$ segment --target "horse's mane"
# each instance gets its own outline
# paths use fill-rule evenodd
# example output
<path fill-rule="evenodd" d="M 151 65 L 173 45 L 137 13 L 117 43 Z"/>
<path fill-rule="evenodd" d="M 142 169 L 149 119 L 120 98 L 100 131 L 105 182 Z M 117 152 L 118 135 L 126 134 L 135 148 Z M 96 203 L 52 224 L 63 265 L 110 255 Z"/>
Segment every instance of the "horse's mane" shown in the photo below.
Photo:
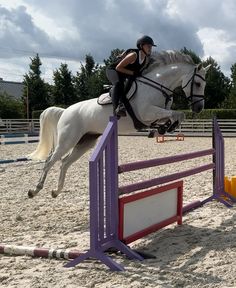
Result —
<path fill-rule="evenodd" d="M 169 64 L 180 63 L 185 63 L 193 65 L 195 65 L 194 61 L 193 60 L 190 55 L 184 54 L 178 51 L 172 50 L 166 50 L 168 51 L 154 52 L 150 57 L 149 64 L 147 68 L 145 70 L 145 74 L 151 71 L 156 66 L 161 67 L 159 66 L 164 66 Z"/>

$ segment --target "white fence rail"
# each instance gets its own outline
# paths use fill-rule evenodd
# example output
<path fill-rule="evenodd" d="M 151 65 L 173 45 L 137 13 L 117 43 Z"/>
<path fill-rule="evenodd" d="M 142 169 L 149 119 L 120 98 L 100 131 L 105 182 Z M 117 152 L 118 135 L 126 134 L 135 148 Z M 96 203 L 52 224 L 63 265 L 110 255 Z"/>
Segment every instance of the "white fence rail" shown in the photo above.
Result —
<path fill-rule="evenodd" d="M 183 122 L 178 130 L 178 132 L 180 132 L 187 136 L 211 136 L 212 134 L 212 120 L 210 119 L 189 119 Z M 219 119 L 218 122 L 221 130 L 224 137 L 236 137 L 236 119 Z"/>
<path fill-rule="evenodd" d="M 24 119 L 0 119 L 0 134 L 29 133 L 33 133 L 38 134 L 40 128 L 39 119 L 32 119 L 28 120 Z M 188 119 L 182 123 L 180 127 L 177 131 L 182 133 L 187 136 L 211 136 L 212 130 L 212 119 Z M 222 133 L 224 137 L 236 137 L 236 119 L 219 119 L 219 125 L 221 129 Z"/>
<path fill-rule="evenodd" d="M 0 119 L 0 134 L 7 134 L 12 133 L 10 134 L 21 133 L 33 133 L 38 134 L 40 128 L 39 119 L 32 119 L 28 120 L 24 119 Z"/>

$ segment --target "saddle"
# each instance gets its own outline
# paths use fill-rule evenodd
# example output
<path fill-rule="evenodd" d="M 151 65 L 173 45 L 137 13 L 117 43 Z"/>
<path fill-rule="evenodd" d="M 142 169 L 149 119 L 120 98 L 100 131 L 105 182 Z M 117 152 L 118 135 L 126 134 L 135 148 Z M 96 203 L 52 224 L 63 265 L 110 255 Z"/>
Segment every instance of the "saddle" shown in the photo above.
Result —
<path fill-rule="evenodd" d="M 137 89 L 137 83 L 135 79 L 131 85 L 127 85 L 127 81 L 125 84 L 124 95 L 121 100 L 125 107 L 128 113 L 132 119 L 134 124 L 134 126 L 137 130 L 141 130 L 142 129 L 147 128 L 147 126 L 139 120 L 137 118 L 130 104 L 130 101 L 133 96 L 134 96 Z M 112 85 L 105 85 L 104 89 L 109 89 L 109 91 L 99 96 L 97 103 L 100 105 L 107 105 L 112 103 L 111 92 L 113 88 Z M 134 82 L 134 86 L 133 84 Z"/>
<path fill-rule="evenodd" d="M 112 104 L 111 92 L 113 88 L 113 86 L 111 85 L 103 85 L 104 91 L 106 93 L 101 94 L 98 98 L 97 103 L 100 105 L 105 105 Z M 137 84 L 136 81 L 134 81 L 135 85 L 131 85 L 130 89 L 127 91 L 125 91 L 125 98 L 129 100 L 127 101 L 130 101 L 132 97 L 133 97 L 135 93 L 137 88 Z"/>

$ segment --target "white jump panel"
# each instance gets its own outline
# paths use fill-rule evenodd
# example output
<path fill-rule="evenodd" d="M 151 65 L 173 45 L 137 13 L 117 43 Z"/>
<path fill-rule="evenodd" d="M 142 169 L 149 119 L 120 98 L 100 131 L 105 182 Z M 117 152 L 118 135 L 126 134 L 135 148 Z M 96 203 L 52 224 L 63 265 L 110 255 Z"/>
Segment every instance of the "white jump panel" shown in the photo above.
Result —
<path fill-rule="evenodd" d="M 182 222 L 182 201 L 183 181 L 179 181 L 177 182 L 138 193 L 133 195 L 125 196 L 119 199 L 120 220 L 119 227 L 119 231 L 120 239 L 126 243 L 132 242 L 148 234 L 177 221 L 180 225 Z"/>

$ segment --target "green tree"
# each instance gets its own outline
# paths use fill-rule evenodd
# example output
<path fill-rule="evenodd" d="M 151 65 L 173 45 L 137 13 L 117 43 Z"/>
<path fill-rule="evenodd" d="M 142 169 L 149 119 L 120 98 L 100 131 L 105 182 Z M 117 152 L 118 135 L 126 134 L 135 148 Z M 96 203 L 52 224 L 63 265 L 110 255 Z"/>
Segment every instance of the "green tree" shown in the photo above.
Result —
<path fill-rule="evenodd" d="M 211 57 L 210 57 L 205 61 L 203 63 L 205 67 L 210 64 L 211 64 L 211 66 L 206 75 L 205 102 L 205 109 L 212 109 L 221 108 L 224 106 L 224 102 L 228 100 L 231 85 L 230 84 L 230 79 L 223 74 L 220 69 L 220 67 L 215 60 Z"/>
<path fill-rule="evenodd" d="M 229 97 L 227 104 L 227 108 L 232 108 L 236 109 L 236 63 L 234 63 L 231 67 L 231 76 L 230 74 L 231 81 L 231 85 Z"/>
<path fill-rule="evenodd" d="M 99 66 L 94 72 L 88 80 L 88 94 L 90 97 L 91 98 L 96 98 L 100 96 L 104 91 L 103 85 L 108 82 L 106 80 L 104 83 L 103 70 L 101 66 Z"/>
<path fill-rule="evenodd" d="M 61 64 L 60 68 L 55 70 L 53 73 L 54 86 L 52 88 L 52 94 L 53 104 L 63 106 L 68 106 L 72 104 L 76 103 L 77 100 L 73 83 L 73 76 L 71 71 L 69 71 L 68 66 L 67 64 Z"/>
<path fill-rule="evenodd" d="M 111 52 L 111 53 L 108 59 L 104 59 L 104 62 L 106 67 L 116 62 L 119 57 L 121 56 L 124 51 L 124 50 L 117 49 L 113 49 Z"/>
<path fill-rule="evenodd" d="M 106 68 L 110 66 L 111 64 L 116 63 L 118 58 L 121 56 L 124 51 L 124 50 L 117 49 L 113 49 L 110 54 L 110 56 L 106 59 L 104 59 L 104 64 L 106 65 L 100 66 L 100 76 L 99 78 L 103 85 L 106 84 L 111 84 L 107 78 L 106 75 Z"/>
<path fill-rule="evenodd" d="M 42 64 L 38 54 L 33 58 L 29 58 L 31 59 L 31 64 L 29 65 L 30 69 L 29 73 L 24 75 L 24 79 L 23 82 L 25 86 L 23 93 L 23 100 L 26 107 L 28 102 L 29 111 L 29 115 L 31 119 L 32 111 L 35 110 L 41 110 L 47 108 L 49 103 L 49 97 L 48 93 L 47 86 L 44 81 L 41 77 L 41 72 L 40 67 Z"/>
<path fill-rule="evenodd" d="M 0 118 L 7 119 L 19 119 L 24 118 L 24 106 L 22 101 L 14 98 L 14 97 L 7 94 L 7 93 L 4 93 L 0 94 Z"/>
<path fill-rule="evenodd" d="M 180 52 L 187 55 L 191 56 L 191 59 L 192 57 L 194 63 L 197 64 L 201 63 L 201 59 L 200 58 L 195 52 L 190 49 L 188 49 L 185 47 L 181 49 Z"/>
<path fill-rule="evenodd" d="M 104 71 L 102 67 L 100 65 L 96 64 L 92 56 L 90 55 L 86 55 L 85 58 L 85 64 L 81 64 L 81 68 L 80 72 L 77 72 L 75 79 L 75 87 L 77 95 L 78 100 L 80 101 L 84 100 L 98 97 L 103 91 L 104 77 Z"/>
<path fill-rule="evenodd" d="M 205 67 L 211 63 L 211 67 L 207 73 L 206 77 L 205 100 L 205 109 L 209 109 L 220 108 L 225 107 L 229 97 L 230 86 L 231 87 L 229 78 L 225 77 L 223 73 L 221 72 L 220 67 L 215 60 L 211 56 L 205 61 L 202 62 Z M 178 87 L 175 92 L 179 93 L 179 96 L 173 96 L 177 99 L 175 99 L 174 109 L 187 109 L 188 105 L 187 101 L 182 96 L 182 90 Z M 194 62 L 194 63 L 199 64 L 201 61 L 200 57 L 193 51 L 188 49 L 185 47 L 180 51 L 185 54 L 190 55 Z"/>
<path fill-rule="evenodd" d="M 81 67 L 80 72 L 78 72 L 76 73 L 75 82 L 75 87 L 78 100 L 81 101 L 88 99 L 89 99 L 88 88 L 88 80 L 94 68 L 95 64 L 93 57 L 90 55 L 86 55 L 85 58 L 85 65 L 81 63 Z"/>

